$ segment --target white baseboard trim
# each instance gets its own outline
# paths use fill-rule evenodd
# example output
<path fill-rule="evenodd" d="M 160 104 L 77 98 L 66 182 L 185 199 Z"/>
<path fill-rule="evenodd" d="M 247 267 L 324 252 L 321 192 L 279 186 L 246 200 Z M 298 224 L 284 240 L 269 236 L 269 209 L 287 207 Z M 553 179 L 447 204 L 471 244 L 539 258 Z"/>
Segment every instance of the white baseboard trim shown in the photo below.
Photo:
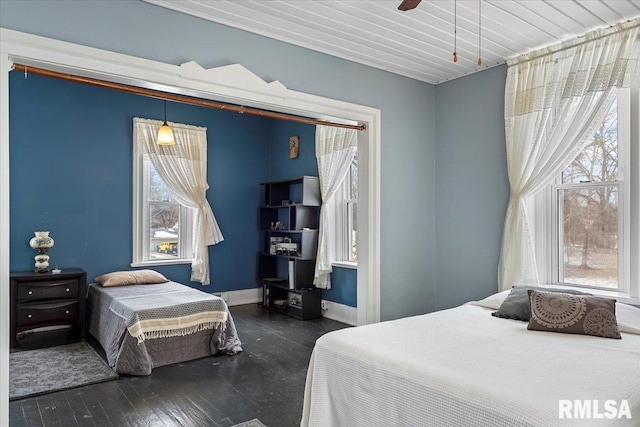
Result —
<path fill-rule="evenodd" d="M 228 306 L 234 306 L 262 302 L 262 287 L 259 288 L 254 288 L 241 290 L 231 291 L 217 292 L 213 294 L 221 297 L 226 301 Z"/>
<path fill-rule="evenodd" d="M 322 310 L 322 316 L 327 318 L 354 326 L 357 326 L 357 308 L 342 304 L 322 299 L 322 303 L 327 307 L 326 310 Z M 218 292 L 212 294 L 221 297 L 226 301 L 228 306 L 234 306 L 247 304 L 258 303 L 262 301 L 262 288 L 251 288 L 242 290 Z"/>
<path fill-rule="evenodd" d="M 352 326 L 357 326 L 357 308 L 342 304 L 326 300 L 322 300 L 323 306 L 326 306 L 326 310 L 322 310 L 322 315 L 327 318 L 351 325 Z"/>

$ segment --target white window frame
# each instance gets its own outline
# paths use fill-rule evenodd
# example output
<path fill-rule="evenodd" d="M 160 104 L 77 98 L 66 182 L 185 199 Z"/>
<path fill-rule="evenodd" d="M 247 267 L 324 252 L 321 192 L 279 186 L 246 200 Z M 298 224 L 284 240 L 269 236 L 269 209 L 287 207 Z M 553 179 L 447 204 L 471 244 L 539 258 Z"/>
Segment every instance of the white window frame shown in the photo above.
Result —
<path fill-rule="evenodd" d="M 637 280 L 631 280 L 639 271 L 631 271 L 639 266 L 631 266 L 631 260 L 640 258 L 638 225 L 631 226 L 640 220 L 640 208 L 636 206 L 640 203 L 640 180 L 632 179 L 640 175 L 640 153 L 638 145 L 638 128 L 640 120 L 639 107 L 640 90 L 636 87 L 630 89 L 618 89 L 618 148 L 619 152 L 618 181 L 611 183 L 593 183 L 592 186 L 613 185 L 618 186 L 619 234 L 618 257 L 618 288 L 614 289 L 560 282 L 559 248 L 560 248 L 558 197 L 558 190 L 585 186 L 581 185 L 562 184 L 561 171 L 556 180 L 532 197 L 527 209 L 531 228 L 533 232 L 540 283 L 549 285 L 588 289 L 595 294 L 618 297 L 621 302 L 639 303 L 640 285 Z M 635 140 L 636 148 L 630 143 Z"/>
<path fill-rule="evenodd" d="M 179 252 L 177 258 L 169 259 L 150 259 L 149 246 L 150 237 L 149 233 L 150 229 L 149 225 L 150 215 L 148 198 L 149 184 L 149 166 L 151 162 L 147 154 L 139 152 L 134 143 L 133 180 L 133 257 L 131 267 L 137 267 L 182 264 L 191 264 L 193 259 L 193 251 L 192 247 L 193 241 L 194 210 L 187 207 L 181 206 L 179 216 Z"/>
<path fill-rule="evenodd" d="M 357 210 L 357 198 L 352 198 L 344 200 L 346 220 L 346 225 L 345 234 L 343 240 L 344 244 L 344 248 L 343 257 L 345 261 L 357 264 L 357 259 L 352 259 L 352 249 L 351 240 L 352 238 L 351 233 L 353 229 L 353 211 L 354 205 Z"/>
<path fill-rule="evenodd" d="M 625 190 L 627 186 L 623 181 L 619 180 L 612 182 L 597 182 L 581 184 L 570 184 L 554 183 L 552 186 L 552 198 L 551 202 L 552 208 L 552 258 L 551 262 L 553 283 L 561 285 L 622 292 L 629 293 L 628 270 L 628 261 L 624 258 L 628 258 L 628 250 L 625 250 L 628 239 L 625 235 L 628 228 L 628 215 L 625 209 Z M 560 261 L 560 256 L 561 244 L 564 240 L 563 230 L 561 226 L 560 196 L 559 196 L 561 190 L 593 189 L 599 187 L 616 187 L 618 194 L 618 284 L 618 288 L 610 288 L 586 285 L 577 283 L 565 282 L 560 281 L 560 277 L 564 276 L 563 272 L 564 266 Z M 619 153 L 623 150 L 620 142 L 618 147 Z M 620 171 L 620 163 L 618 166 Z"/>
<path fill-rule="evenodd" d="M 351 198 L 350 190 L 351 184 L 351 170 L 349 170 L 342 182 L 327 205 L 328 210 L 332 216 L 332 220 L 331 241 L 333 258 L 332 263 L 333 266 L 356 269 L 358 265 L 357 260 L 350 260 L 351 247 L 349 234 L 351 229 L 352 220 L 351 222 L 350 208 L 354 203 L 357 204 L 358 199 Z"/>

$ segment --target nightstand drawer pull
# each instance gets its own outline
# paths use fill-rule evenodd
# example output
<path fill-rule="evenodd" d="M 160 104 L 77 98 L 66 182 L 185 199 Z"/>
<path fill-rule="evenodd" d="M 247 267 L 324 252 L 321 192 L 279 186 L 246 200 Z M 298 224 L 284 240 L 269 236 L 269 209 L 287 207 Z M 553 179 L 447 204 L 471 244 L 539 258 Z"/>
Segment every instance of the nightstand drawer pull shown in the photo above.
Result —
<path fill-rule="evenodd" d="M 30 289 L 28 292 L 28 295 L 32 295 L 33 293 L 32 289 L 31 291 Z"/>
<path fill-rule="evenodd" d="M 71 312 L 68 310 L 66 310 L 65 313 L 68 314 Z"/>
<path fill-rule="evenodd" d="M 71 290 L 68 288 L 66 288 L 66 292 L 69 292 Z"/>
<path fill-rule="evenodd" d="M 33 317 L 32 314 L 27 314 L 29 315 L 26 317 L 31 318 Z"/>

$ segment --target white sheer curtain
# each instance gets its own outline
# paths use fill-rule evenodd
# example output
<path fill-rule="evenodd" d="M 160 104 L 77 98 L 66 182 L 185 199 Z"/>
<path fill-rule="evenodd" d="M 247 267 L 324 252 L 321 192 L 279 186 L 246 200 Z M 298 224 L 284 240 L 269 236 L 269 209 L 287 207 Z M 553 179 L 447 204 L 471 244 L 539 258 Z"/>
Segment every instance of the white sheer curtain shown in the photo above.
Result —
<path fill-rule="evenodd" d="M 612 102 L 617 87 L 628 87 L 631 81 L 639 78 L 638 59 L 640 52 L 640 20 L 636 19 L 607 29 L 592 32 L 579 39 L 559 44 L 509 61 L 505 91 L 505 123 L 508 172 L 511 190 L 504 226 L 499 269 L 499 290 L 505 290 L 515 285 L 539 285 L 533 241 L 526 212 L 526 199 L 551 182 L 584 148 Z"/>
<path fill-rule="evenodd" d="M 160 146 L 156 144 L 157 133 L 162 121 L 134 118 L 134 143 L 138 145 L 140 153 L 147 154 L 161 178 L 178 203 L 184 206 L 196 209 L 193 242 L 193 255 L 191 279 L 207 286 L 210 282 L 210 277 L 208 255 L 208 246 L 219 243 L 224 240 L 210 205 L 206 198 L 206 191 L 209 187 L 207 180 L 207 147 L 206 128 L 180 124 L 170 123 L 174 133 L 176 144 L 172 146 Z"/>
<path fill-rule="evenodd" d="M 348 172 L 357 148 L 357 135 L 355 130 L 319 125 L 316 128 L 316 157 L 317 157 L 322 204 L 320 212 L 320 220 L 317 255 L 314 279 L 315 286 L 324 289 L 330 289 L 330 274 L 332 270 L 331 237 L 330 216 L 326 204 L 333 196 Z"/>

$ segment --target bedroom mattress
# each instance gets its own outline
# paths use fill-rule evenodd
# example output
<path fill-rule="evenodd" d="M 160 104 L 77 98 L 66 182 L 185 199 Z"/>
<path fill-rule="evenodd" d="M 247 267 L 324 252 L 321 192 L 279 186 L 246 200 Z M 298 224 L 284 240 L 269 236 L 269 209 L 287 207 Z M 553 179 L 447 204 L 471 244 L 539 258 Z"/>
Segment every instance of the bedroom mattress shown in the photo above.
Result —
<path fill-rule="evenodd" d="M 619 304 L 617 310 L 622 339 L 616 340 L 589 336 L 529 331 L 526 322 L 491 317 L 495 308 L 469 304 L 434 313 L 332 332 L 318 339 L 311 358 L 306 385 L 302 426 L 364 426 L 368 427 L 411 426 L 575 426 L 640 425 L 640 327 L 640 310 Z M 620 405 L 625 399 L 630 409 L 633 419 L 573 420 L 559 417 L 559 401 L 569 399 L 599 400 L 601 406 L 608 399 Z"/>

